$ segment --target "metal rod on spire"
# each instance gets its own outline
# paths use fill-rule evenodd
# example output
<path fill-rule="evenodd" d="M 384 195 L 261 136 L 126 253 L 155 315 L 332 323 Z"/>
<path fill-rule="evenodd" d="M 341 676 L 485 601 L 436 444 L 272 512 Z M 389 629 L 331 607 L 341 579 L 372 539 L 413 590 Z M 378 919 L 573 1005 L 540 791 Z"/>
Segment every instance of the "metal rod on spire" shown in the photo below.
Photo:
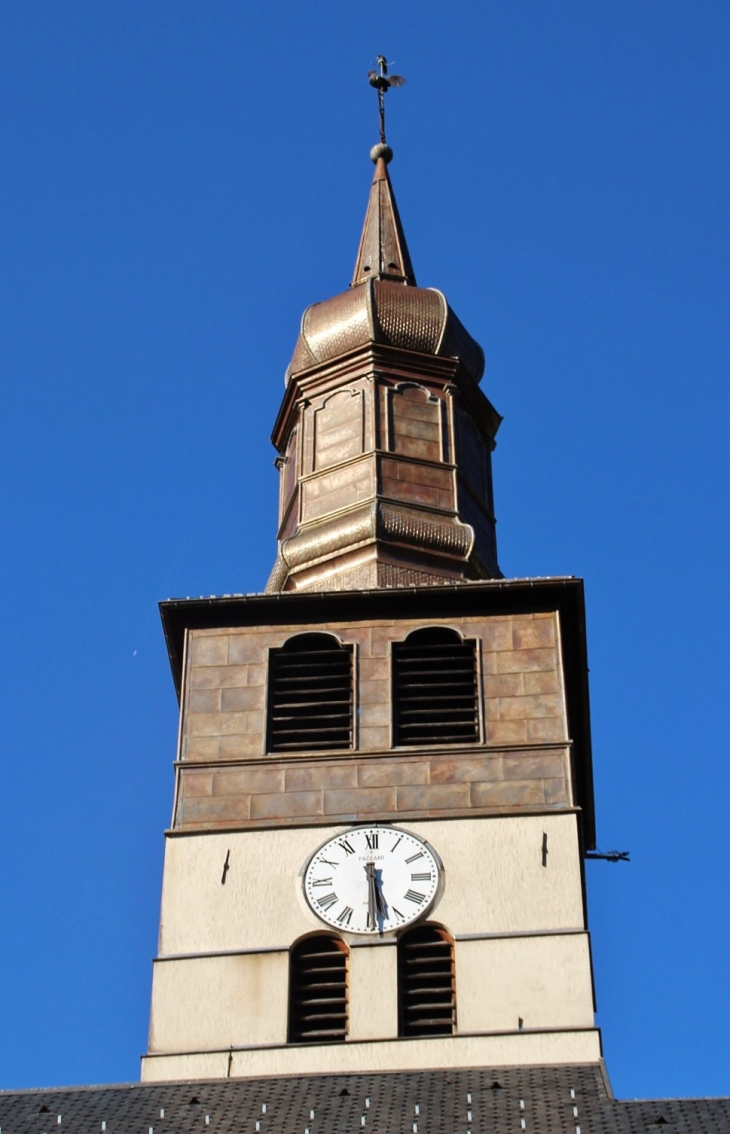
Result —
<path fill-rule="evenodd" d="M 404 76 L 389 74 L 389 63 L 384 55 L 378 55 L 377 60 L 379 72 L 372 70 L 368 72 L 370 85 L 376 89 L 378 94 L 380 131 L 380 144 L 386 145 L 384 94 L 392 87 L 399 87 L 404 85 L 406 81 Z"/>

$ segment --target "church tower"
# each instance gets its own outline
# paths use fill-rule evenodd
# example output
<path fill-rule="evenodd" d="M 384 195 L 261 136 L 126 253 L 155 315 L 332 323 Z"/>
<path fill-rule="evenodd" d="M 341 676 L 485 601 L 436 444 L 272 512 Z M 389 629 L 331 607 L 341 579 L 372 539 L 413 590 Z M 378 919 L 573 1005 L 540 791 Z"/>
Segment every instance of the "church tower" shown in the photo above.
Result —
<path fill-rule="evenodd" d="M 164 602 L 162 616 L 181 711 L 173 819 L 167 832 L 158 956 L 155 961 L 149 1043 L 142 1074 L 149 1081 L 346 1071 L 594 1063 L 599 1060 L 584 893 L 583 853 L 595 846 L 583 592 L 578 578 L 504 579 L 497 564 L 491 459 L 500 417 L 480 388 L 484 355 L 438 290 L 418 288 L 388 172 L 392 151 L 382 142 L 371 154 L 376 167 L 350 289 L 305 310 L 273 436 L 281 478 L 278 553 L 265 594 Z"/>

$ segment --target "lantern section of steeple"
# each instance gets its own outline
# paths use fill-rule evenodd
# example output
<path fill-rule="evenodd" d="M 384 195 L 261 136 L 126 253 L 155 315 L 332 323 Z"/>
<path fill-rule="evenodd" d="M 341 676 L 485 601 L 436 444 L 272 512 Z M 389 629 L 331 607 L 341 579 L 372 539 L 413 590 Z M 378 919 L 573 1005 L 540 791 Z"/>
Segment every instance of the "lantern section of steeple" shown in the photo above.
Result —
<path fill-rule="evenodd" d="M 482 349 L 464 328 L 439 290 L 418 288 L 387 168 L 392 152 L 383 144 L 372 149 L 375 171 L 350 290 L 307 308 L 286 377 L 287 388 L 273 434 L 281 477 L 277 559 L 268 584 L 268 592 L 308 590 L 360 590 L 393 586 L 434 585 L 501 577 L 497 561 L 491 462 L 500 416 L 478 387 L 485 366 Z"/>

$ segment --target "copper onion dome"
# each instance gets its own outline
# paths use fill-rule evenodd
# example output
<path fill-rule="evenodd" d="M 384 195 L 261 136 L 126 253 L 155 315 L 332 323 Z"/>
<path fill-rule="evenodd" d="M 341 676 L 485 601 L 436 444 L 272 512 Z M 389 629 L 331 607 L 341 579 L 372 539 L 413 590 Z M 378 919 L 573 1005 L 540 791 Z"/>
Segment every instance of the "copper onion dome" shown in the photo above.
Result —
<path fill-rule="evenodd" d="M 484 372 L 484 355 L 481 347 L 469 334 L 449 306 L 443 294 L 436 289 L 418 288 L 387 168 L 392 152 L 389 146 L 380 144 L 370 152 L 376 166 L 350 290 L 306 308 L 302 318 L 300 333 L 286 375 L 286 382 L 293 375 L 370 343 L 377 343 L 430 355 L 457 359 L 477 384 Z"/>

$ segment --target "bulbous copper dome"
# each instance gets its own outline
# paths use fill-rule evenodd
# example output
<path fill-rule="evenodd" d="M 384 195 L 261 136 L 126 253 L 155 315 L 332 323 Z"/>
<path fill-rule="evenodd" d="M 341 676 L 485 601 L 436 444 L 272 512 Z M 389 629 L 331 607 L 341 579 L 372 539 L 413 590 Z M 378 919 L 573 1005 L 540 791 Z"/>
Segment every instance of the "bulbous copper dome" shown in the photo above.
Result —
<path fill-rule="evenodd" d="M 313 304 L 303 314 L 299 337 L 286 376 L 287 383 L 292 375 L 370 343 L 378 343 L 424 354 L 457 358 L 475 382 L 479 382 L 484 372 L 484 355 L 481 347 L 469 334 L 451 309 L 441 291 L 417 287 L 384 156 L 379 156 L 377 162 L 352 282 L 349 290 L 325 301 Z"/>
<path fill-rule="evenodd" d="M 451 309 L 441 291 L 404 285 L 387 279 L 374 278 L 330 299 L 310 306 L 303 315 L 300 333 L 286 377 L 357 348 L 375 342 L 427 354 L 458 358 L 475 382 L 479 382 L 484 372 L 484 355 L 481 347 L 469 334 Z"/>

